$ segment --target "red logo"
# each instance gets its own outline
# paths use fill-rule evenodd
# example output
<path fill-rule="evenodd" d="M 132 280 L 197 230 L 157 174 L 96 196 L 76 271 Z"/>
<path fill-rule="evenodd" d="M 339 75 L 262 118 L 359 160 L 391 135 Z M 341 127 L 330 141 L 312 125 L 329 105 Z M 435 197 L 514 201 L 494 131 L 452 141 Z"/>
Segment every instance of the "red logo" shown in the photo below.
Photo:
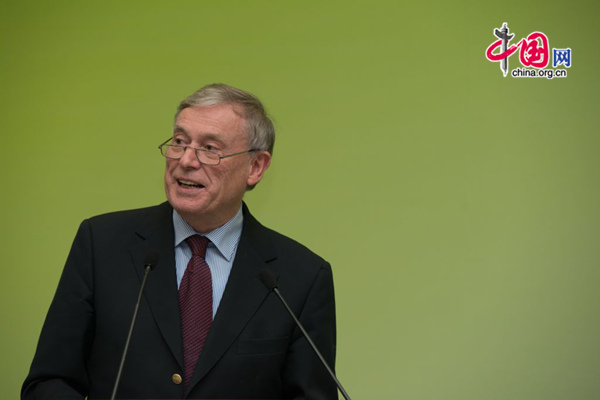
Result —
<path fill-rule="evenodd" d="M 540 69 L 548 67 L 549 61 L 549 44 L 547 36 L 543 33 L 539 32 L 534 32 L 504 51 L 496 54 L 493 53 L 497 48 L 503 45 L 503 41 L 510 42 L 510 39 L 500 39 L 491 44 L 486 51 L 486 57 L 491 61 L 501 61 L 508 58 L 520 48 L 519 56 L 521 64 L 528 67 L 532 67 Z"/>

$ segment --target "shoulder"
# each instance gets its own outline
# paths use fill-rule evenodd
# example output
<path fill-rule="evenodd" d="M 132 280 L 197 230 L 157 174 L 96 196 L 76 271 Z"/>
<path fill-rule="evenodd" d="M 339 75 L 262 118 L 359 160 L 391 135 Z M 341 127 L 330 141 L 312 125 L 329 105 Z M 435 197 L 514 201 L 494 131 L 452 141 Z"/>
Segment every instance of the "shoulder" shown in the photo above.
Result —
<path fill-rule="evenodd" d="M 242 239 L 246 244 L 250 244 L 262 257 L 264 261 L 272 265 L 276 265 L 288 270 L 301 271 L 310 274 L 314 274 L 324 269 L 330 272 L 331 270 L 329 263 L 323 258 L 304 245 L 293 239 L 272 229 L 265 227 L 252 216 L 246 208 L 244 210 L 244 226 L 242 235 Z"/>
<path fill-rule="evenodd" d="M 274 230 L 263 226 L 266 233 L 270 238 L 271 242 L 277 249 L 280 254 L 290 258 L 301 259 L 312 264 L 324 265 L 328 263 L 323 258 L 304 245 L 293 239 Z"/>
<path fill-rule="evenodd" d="M 89 238 L 92 242 L 100 245 L 121 247 L 130 245 L 138 241 L 139 238 L 147 238 L 151 237 L 168 238 L 172 236 L 173 227 L 172 220 L 172 208 L 167 202 L 156 206 L 131 210 L 112 212 L 92 217 L 83 221 L 80 226 L 77 237 Z"/>
<path fill-rule="evenodd" d="M 172 217 L 172 207 L 166 202 L 159 205 L 129 210 L 117 211 L 98 215 L 90 218 L 84 221 L 97 228 L 108 227 L 137 226 L 148 220 L 160 220 Z"/>
<path fill-rule="evenodd" d="M 333 273 L 329 262 L 299 242 L 262 225 L 251 216 L 245 216 L 242 238 L 238 251 L 244 259 L 249 256 L 245 252 L 255 251 L 259 254 L 260 260 L 256 267 L 256 273 L 265 268 L 270 269 L 276 278 L 279 287 L 286 295 L 286 299 L 292 309 L 299 315 L 306 310 L 306 315 L 313 314 L 311 307 L 318 307 L 321 311 L 325 309 L 330 310 L 327 312 L 329 322 L 335 321 Z"/>

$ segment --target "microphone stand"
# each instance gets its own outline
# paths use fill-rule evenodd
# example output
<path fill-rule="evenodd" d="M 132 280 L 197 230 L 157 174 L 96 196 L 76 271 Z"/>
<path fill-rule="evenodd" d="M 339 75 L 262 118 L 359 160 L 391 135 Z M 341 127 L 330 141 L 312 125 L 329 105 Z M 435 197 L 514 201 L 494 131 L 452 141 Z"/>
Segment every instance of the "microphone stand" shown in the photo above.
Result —
<path fill-rule="evenodd" d="M 145 271 L 138 296 L 133 315 L 128 335 L 126 341 L 122 357 L 118 371 L 113 390 L 111 397 L 111 400 L 115 400 L 118 386 L 119 385 L 126 357 L 137 317 L 138 312 L 144 288 L 149 274 L 153 266 L 148 263 L 145 267 Z"/>

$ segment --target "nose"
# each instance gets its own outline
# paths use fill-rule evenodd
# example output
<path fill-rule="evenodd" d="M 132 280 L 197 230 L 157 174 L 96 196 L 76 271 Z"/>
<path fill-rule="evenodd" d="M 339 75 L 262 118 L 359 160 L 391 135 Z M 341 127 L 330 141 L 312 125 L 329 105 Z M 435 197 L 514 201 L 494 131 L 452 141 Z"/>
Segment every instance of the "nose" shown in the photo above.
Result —
<path fill-rule="evenodd" d="M 192 168 L 199 168 L 201 164 L 200 163 L 196 155 L 196 151 L 193 148 L 187 147 L 179 161 L 179 164 L 183 166 L 183 167 Z"/>

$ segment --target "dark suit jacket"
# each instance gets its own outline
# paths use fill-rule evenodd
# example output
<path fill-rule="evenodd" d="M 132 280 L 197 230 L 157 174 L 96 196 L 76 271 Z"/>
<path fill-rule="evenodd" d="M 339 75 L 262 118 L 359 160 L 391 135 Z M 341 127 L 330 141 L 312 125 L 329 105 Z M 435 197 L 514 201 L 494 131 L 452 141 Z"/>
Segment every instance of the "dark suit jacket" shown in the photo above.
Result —
<path fill-rule="evenodd" d="M 172 374 L 183 374 L 183 354 L 174 257 L 174 236 L 171 206 L 165 203 L 151 208 L 107 214 L 84 221 L 80 226 L 43 328 L 30 373 L 23 385 L 22 399 L 81 399 L 87 395 L 89 399 L 106 399 L 110 397 L 143 274 L 144 259 L 151 248 L 160 251 L 160 261 L 148 279 L 117 397 L 123 399 L 174 399 L 178 398 L 231 399 L 273 399 L 277 398 L 338 399 L 336 388 L 279 300 L 263 286 L 258 277 L 260 270 L 267 266 L 278 276 L 279 288 L 331 366 L 335 362 L 335 313 L 332 274 L 328 263 L 298 243 L 264 227 L 255 220 L 244 205 L 244 224 L 241 238 L 227 285 L 188 390 L 172 382 Z"/>

